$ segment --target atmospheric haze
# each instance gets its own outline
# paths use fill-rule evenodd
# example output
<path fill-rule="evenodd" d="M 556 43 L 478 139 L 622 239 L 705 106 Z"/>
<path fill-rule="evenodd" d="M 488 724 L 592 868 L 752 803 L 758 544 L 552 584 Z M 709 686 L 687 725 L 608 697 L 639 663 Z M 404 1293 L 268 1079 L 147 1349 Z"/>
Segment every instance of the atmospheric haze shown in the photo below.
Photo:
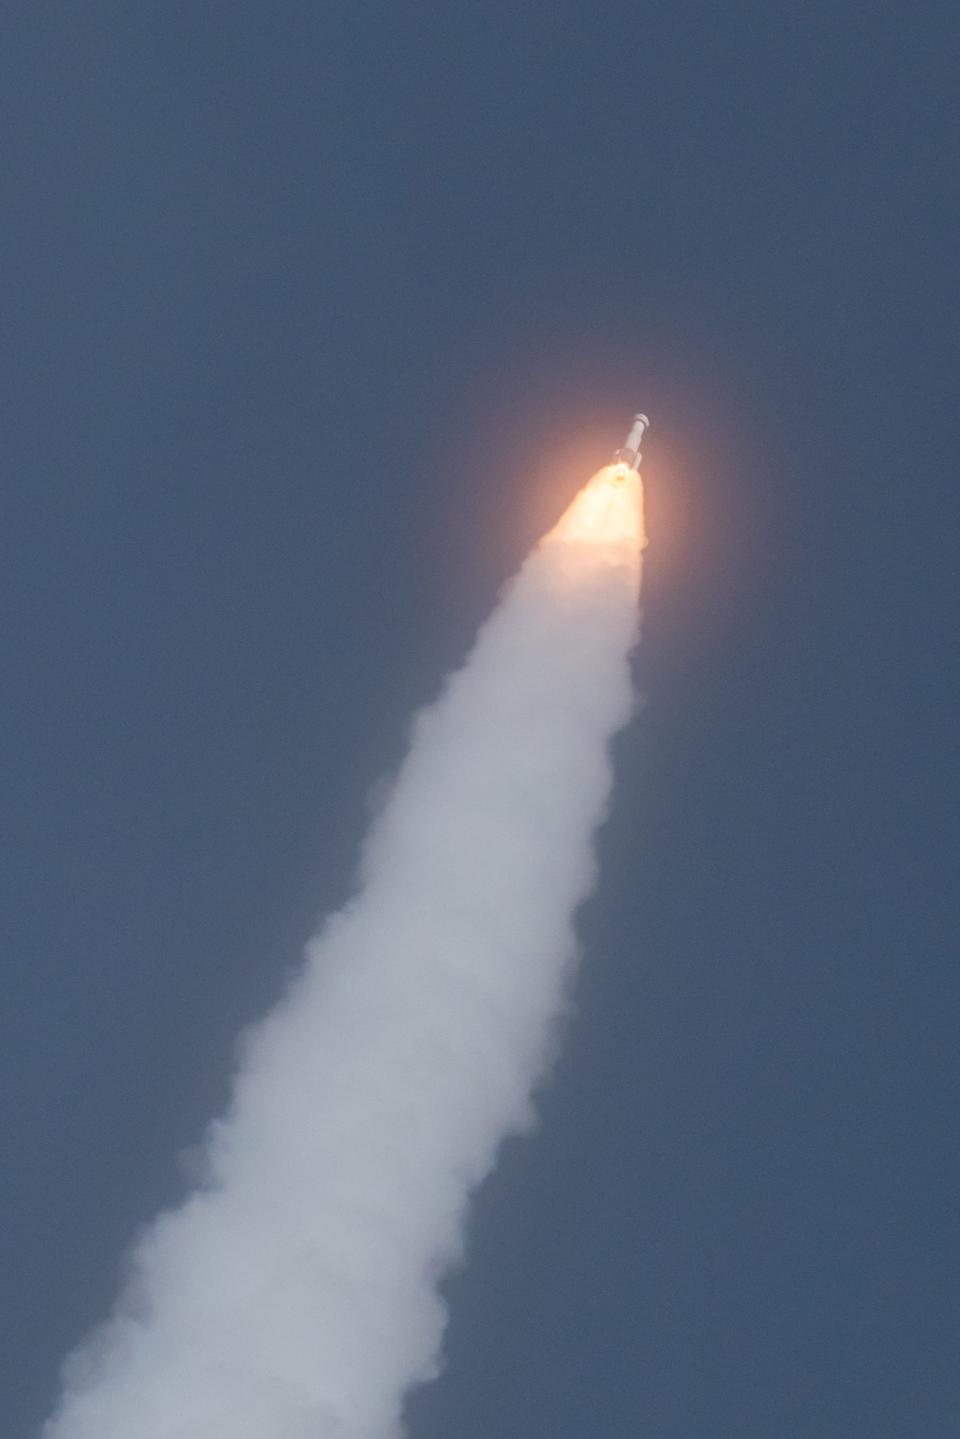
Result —
<path fill-rule="evenodd" d="M 573 915 L 594 883 L 593 835 L 604 814 L 612 782 L 607 743 L 633 709 L 629 654 L 637 638 L 642 514 L 640 479 L 612 466 L 592 479 L 507 588 L 466 663 L 415 722 L 410 751 L 364 849 L 357 895 L 310 941 L 303 970 L 285 998 L 245 1041 L 229 1110 L 207 1135 L 202 1185 L 177 1209 L 160 1215 L 137 1240 L 114 1315 L 66 1362 L 60 1404 L 42 1439 L 392 1439 L 402 1433 L 403 1395 L 438 1371 L 446 1311 L 437 1284 L 461 1256 L 468 1195 L 492 1168 L 502 1139 L 532 1124 L 532 1092 L 549 1062 L 575 959 Z"/>

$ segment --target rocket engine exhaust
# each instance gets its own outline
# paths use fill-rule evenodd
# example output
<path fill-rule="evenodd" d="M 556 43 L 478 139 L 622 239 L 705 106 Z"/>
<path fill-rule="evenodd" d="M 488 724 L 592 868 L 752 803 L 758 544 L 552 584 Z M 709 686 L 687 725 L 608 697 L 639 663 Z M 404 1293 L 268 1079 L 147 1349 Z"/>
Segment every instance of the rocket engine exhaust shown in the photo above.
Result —
<path fill-rule="evenodd" d="M 43 1439 L 397 1439 L 405 1392 L 438 1373 L 446 1315 L 436 1283 L 461 1256 L 468 1195 L 491 1170 L 503 1137 L 531 1126 L 533 1091 L 548 1063 L 576 957 L 573 915 L 594 884 L 593 838 L 611 795 L 610 739 L 633 711 L 629 656 L 637 637 L 643 502 L 637 464 L 622 457 L 591 480 L 505 590 L 464 666 L 414 723 L 411 746 L 386 808 L 366 841 L 356 896 L 310 941 L 302 974 L 245 1043 L 229 1110 L 206 1137 L 205 1181 L 180 1207 L 157 1217 L 132 1247 L 128 1282 L 111 1317 L 65 1365 L 62 1396 Z"/>

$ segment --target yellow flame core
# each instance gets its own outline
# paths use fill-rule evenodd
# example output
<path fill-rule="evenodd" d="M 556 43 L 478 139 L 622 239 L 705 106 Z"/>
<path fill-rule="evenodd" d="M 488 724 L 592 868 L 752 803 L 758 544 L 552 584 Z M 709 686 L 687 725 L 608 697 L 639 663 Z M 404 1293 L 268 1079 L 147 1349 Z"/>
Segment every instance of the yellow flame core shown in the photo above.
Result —
<path fill-rule="evenodd" d="M 557 524 L 545 538 L 545 543 L 558 542 L 577 546 L 587 545 L 615 551 L 626 557 L 639 552 L 647 543 L 644 527 L 642 482 L 640 476 L 623 464 L 612 464 L 598 471 L 574 499 Z"/>

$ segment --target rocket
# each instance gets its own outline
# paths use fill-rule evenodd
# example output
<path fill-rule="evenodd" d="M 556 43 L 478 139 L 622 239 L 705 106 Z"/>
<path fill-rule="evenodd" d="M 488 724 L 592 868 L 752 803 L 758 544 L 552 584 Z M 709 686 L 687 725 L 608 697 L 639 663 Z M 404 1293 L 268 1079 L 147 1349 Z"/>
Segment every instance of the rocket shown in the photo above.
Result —
<path fill-rule="evenodd" d="M 615 453 L 613 457 L 613 463 L 625 465 L 629 470 L 639 471 L 641 459 L 641 446 L 645 431 L 649 428 L 650 422 L 647 416 L 641 413 L 634 416 L 631 428 L 623 444 Z"/>

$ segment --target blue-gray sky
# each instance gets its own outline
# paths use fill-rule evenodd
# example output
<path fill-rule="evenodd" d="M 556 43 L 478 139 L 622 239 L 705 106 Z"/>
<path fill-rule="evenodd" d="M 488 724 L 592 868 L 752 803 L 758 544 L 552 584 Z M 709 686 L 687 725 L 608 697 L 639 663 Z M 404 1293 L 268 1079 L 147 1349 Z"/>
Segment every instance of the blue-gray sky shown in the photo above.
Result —
<path fill-rule="evenodd" d="M 958 1407 L 956 724 L 957 345 L 955 79 L 960 28 L 945 7 L 671 3 L 151 3 L 23 1 L 2 19 L 2 602 L 5 861 L 2 875 L 0 1433 L 31 1436 L 52 1403 L 59 1358 L 109 1306 L 123 1249 L 138 1224 L 181 1190 L 177 1156 L 225 1100 L 236 1032 L 276 997 L 317 915 L 346 896 L 373 789 L 402 753 L 409 716 L 463 653 L 500 584 L 640 405 L 651 413 L 642 720 L 619 741 L 617 804 L 602 843 L 603 882 L 586 915 L 579 1009 L 535 1139 L 511 1146 L 475 1212 L 469 1269 L 454 1284 L 447 1374 L 410 1406 L 414 1438 L 601 1434 L 668 1439 L 953 1435 Z"/>

